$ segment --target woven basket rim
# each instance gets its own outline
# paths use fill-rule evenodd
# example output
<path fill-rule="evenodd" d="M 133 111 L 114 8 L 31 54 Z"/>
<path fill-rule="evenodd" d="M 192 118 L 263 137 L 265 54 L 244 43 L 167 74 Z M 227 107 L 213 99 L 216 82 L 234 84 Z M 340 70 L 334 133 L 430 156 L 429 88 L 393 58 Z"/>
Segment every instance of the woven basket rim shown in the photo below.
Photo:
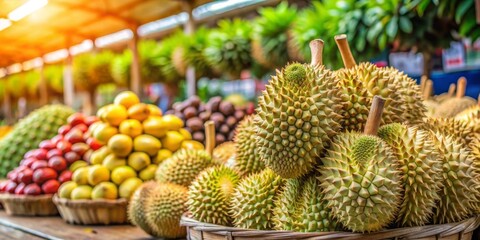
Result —
<path fill-rule="evenodd" d="M 7 200 L 32 201 L 51 200 L 54 195 L 52 194 L 31 195 L 20 195 L 8 193 L 0 193 L 0 200 Z"/>
<path fill-rule="evenodd" d="M 369 233 L 364 233 L 344 232 L 340 231 L 334 232 L 297 232 L 289 231 L 267 230 L 260 230 L 246 229 L 217 225 L 198 221 L 192 218 L 188 214 L 184 214 L 181 219 L 181 225 L 187 227 L 187 232 L 193 230 L 215 234 L 220 236 L 231 237 L 254 237 L 264 239 L 308 239 L 312 238 L 319 239 L 335 239 L 340 238 L 365 239 L 382 239 L 399 237 L 408 239 L 413 238 L 423 238 L 435 236 L 439 238 L 449 236 L 456 234 L 461 234 L 471 232 L 480 226 L 480 214 L 459 222 L 443 224 L 419 226 L 415 227 L 409 227 L 390 229 Z"/>
<path fill-rule="evenodd" d="M 128 204 L 128 200 L 124 198 L 114 199 L 116 200 L 104 199 L 85 199 L 73 200 L 64 198 L 60 198 L 56 193 L 53 197 L 53 202 L 58 206 L 63 206 L 71 208 L 82 208 L 103 207 L 108 207 L 112 208 L 121 206 L 125 206 Z"/>

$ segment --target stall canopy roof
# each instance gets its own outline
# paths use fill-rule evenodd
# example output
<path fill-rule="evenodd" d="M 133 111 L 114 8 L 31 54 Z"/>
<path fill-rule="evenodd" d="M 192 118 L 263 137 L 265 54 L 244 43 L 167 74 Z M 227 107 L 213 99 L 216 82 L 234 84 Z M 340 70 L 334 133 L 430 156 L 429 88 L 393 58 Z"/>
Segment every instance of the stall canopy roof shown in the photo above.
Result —
<path fill-rule="evenodd" d="M 36 58 L 50 52 L 82 43 L 85 39 L 95 39 L 127 28 L 131 28 L 179 13 L 183 11 L 182 0 L 99 0 L 95 1 L 75 0 L 49 0 L 46 6 L 18 21 L 13 23 L 10 27 L 0 31 L 0 67 L 4 67 Z M 6 18 L 11 11 L 24 4 L 28 0 L 0 0 L 0 18 Z M 201 5 L 212 1 L 204 0 L 191 0 L 193 7 Z"/>

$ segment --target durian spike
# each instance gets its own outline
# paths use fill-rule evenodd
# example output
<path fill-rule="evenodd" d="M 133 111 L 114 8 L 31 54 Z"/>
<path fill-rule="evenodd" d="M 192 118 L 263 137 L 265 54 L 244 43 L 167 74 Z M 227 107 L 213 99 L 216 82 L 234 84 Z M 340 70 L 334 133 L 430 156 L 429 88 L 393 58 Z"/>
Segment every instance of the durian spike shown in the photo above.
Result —
<path fill-rule="evenodd" d="M 379 128 L 382 116 L 384 105 L 386 100 L 376 94 L 373 99 L 372 103 L 366 123 L 364 131 L 364 134 L 368 135 L 372 135 L 376 136 Z"/>
<path fill-rule="evenodd" d="M 347 35 L 343 34 L 335 36 L 335 40 L 340 52 L 345 68 L 351 68 L 357 65 L 354 58 L 351 52 L 347 39 Z"/>
<path fill-rule="evenodd" d="M 213 151 L 215 147 L 216 143 L 215 134 L 215 127 L 214 122 L 210 120 L 211 121 L 207 121 L 204 125 L 205 129 L 206 149 L 207 153 L 211 156 L 213 156 Z"/>
<path fill-rule="evenodd" d="M 311 56 L 312 56 L 311 60 L 311 64 L 312 66 L 323 65 L 323 57 L 322 59 L 323 51 L 324 41 L 320 39 L 313 39 L 309 44 L 311 52 Z"/>
<path fill-rule="evenodd" d="M 456 88 L 456 84 L 455 83 L 451 83 L 453 84 L 450 84 L 448 92 L 448 96 L 450 97 L 453 97 L 455 93 Z"/>
<path fill-rule="evenodd" d="M 457 88 L 456 97 L 459 98 L 463 98 L 465 96 L 465 92 L 467 83 L 467 81 L 465 77 L 460 77 L 457 82 Z"/>
<path fill-rule="evenodd" d="M 427 80 L 425 86 L 425 88 L 423 94 L 424 100 L 428 100 L 430 98 L 433 88 L 433 81 L 431 80 Z"/>
<path fill-rule="evenodd" d="M 428 77 L 426 75 L 422 75 L 421 77 L 420 84 L 420 88 L 422 93 L 424 93 L 425 87 L 426 81 L 427 83 Z"/>

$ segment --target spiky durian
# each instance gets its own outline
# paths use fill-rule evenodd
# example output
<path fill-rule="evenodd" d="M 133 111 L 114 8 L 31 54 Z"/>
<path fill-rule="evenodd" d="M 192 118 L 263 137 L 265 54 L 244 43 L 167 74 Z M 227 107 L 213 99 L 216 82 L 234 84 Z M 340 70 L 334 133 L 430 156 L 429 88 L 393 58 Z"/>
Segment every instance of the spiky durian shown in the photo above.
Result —
<path fill-rule="evenodd" d="M 275 207 L 273 211 L 273 215 L 272 220 L 275 230 L 295 230 L 298 225 L 298 221 L 296 213 L 297 213 L 299 205 L 298 199 L 300 196 L 302 188 L 302 183 L 301 179 L 287 179 L 283 187 L 280 192 L 276 198 L 274 203 Z"/>
<path fill-rule="evenodd" d="M 474 106 L 469 108 L 456 115 L 454 119 L 464 122 L 473 127 L 473 130 L 476 136 L 477 139 L 479 134 L 480 136 L 480 105 L 476 105 Z"/>
<path fill-rule="evenodd" d="M 213 161 L 219 164 L 225 164 L 231 157 L 236 156 L 236 145 L 233 141 L 228 141 L 223 143 L 218 146 L 213 150 L 212 157 Z"/>
<path fill-rule="evenodd" d="M 445 135 L 451 135 L 461 139 L 463 143 L 468 144 L 475 138 L 477 137 L 475 130 L 473 125 L 469 124 L 465 121 L 458 120 L 451 118 L 425 118 L 425 124 L 422 125 L 423 128 L 434 131 L 438 131 Z"/>
<path fill-rule="evenodd" d="M 180 226 L 180 221 L 181 217 L 187 210 L 186 206 L 188 190 L 186 187 L 171 183 L 159 183 L 151 193 L 145 200 L 144 205 L 146 216 L 146 222 L 156 237 L 171 238 L 179 238 L 187 236 L 185 227 Z"/>
<path fill-rule="evenodd" d="M 378 135 L 391 146 L 395 154 L 399 161 L 399 168 L 402 173 L 402 181 L 404 192 L 404 196 L 401 203 L 398 216 L 396 220 L 397 224 L 402 227 L 421 226 L 427 224 L 433 213 L 433 209 L 440 198 L 439 191 L 443 187 L 442 174 L 442 164 L 441 159 L 429 135 L 429 132 L 414 127 L 410 127 L 397 123 L 393 123 L 380 128 Z"/>
<path fill-rule="evenodd" d="M 283 181 L 280 177 L 268 168 L 259 173 L 253 174 L 241 180 L 235 190 L 231 204 L 231 211 L 230 213 L 233 218 L 233 223 L 235 227 L 250 229 L 266 230 L 274 228 L 272 220 L 274 204 L 273 203 L 274 199 L 282 185 Z"/>
<path fill-rule="evenodd" d="M 147 233 L 151 235 L 155 234 L 152 228 L 148 224 L 146 220 L 146 214 L 144 206 L 146 200 L 152 193 L 156 189 L 157 183 L 153 181 L 149 181 L 144 183 L 139 187 L 137 188 L 135 192 L 132 196 L 129 203 L 128 208 L 128 218 L 131 223 L 139 227 Z"/>
<path fill-rule="evenodd" d="M 188 187 L 192 181 L 196 178 L 199 173 L 208 167 L 213 166 L 213 162 L 209 154 L 203 150 L 181 149 L 169 158 L 165 160 L 158 166 L 155 179 L 160 182 L 169 182 L 177 184 Z"/>
<path fill-rule="evenodd" d="M 189 189 L 187 206 L 189 211 L 196 220 L 203 222 L 211 223 L 219 225 L 229 226 L 232 220 L 228 211 L 229 211 L 230 203 L 233 192 L 239 180 L 237 173 L 233 170 L 225 166 L 222 165 L 209 168 L 200 173 L 196 179 L 191 185 Z"/>
<path fill-rule="evenodd" d="M 442 169 L 442 174 L 444 186 L 440 195 L 441 197 L 434 211 L 433 219 L 433 223 L 437 224 L 441 224 L 462 221 L 478 210 L 479 200 L 480 180 L 480 170 L 477 164 L 474 163 L 474 159 L 470 152 L 459 139 L 454 136 L 445 135 L 438 132 L 432 132 L 431 136 L 435 146 L 436 146 L 443 164 Z"/>
<path fill-rule="evenodd" d="M 327 207 L 331 208 L 334 215 L 343 226 L 350 230 L 357 232 L 370 232 L 380 230 L 393 221 L 402 197 L 401 178 L 401 173 L 398 169 L 398 162 L 391 149 L 384 141 L 377 137 L 350 132 L 346 132 L 336 136 L 322 161 L 323 165 L 319 167 L 321 185 L 324 190 L 324 197 L 328 203 Z"/>
<path fill-rule="evenodd" d="M 276 173 L 285 178 L 296 178 L 306 174 L 311 171 L 321 153 L 327 145 L 330 138 L 340 130 L 340 116 L 338 112 L 342 110 L 341 95 L 336 85 L 337 81 L 333 73 L 321 65 L 310 65 L 294 63 L 287 66 L 277 73 L 270 81 L 258 102 L 257 115 L 255 122 L 257 127 L 256 146 L 266 165 Z"/>
<path fill-rule="evenodd" d="M 237 149 L 235 160 L 232 167 L 238 172 L 240 176 L 245 176 L 251 173 L 256 173 L 262 171 L 265 167 L 265 163 L 261 160 L 261 156 L 255 142 L 256 136 L 256 126 L 254 125 L 254 121 L 255 115 L 251 115 L 245 117 L 238 125 L 235 132 L 234 141 L 236 145 Z"/>
<path fill-rule="evenodd" d="M 475 99 L 465 96 L 465 92 L 467 83 L 467 81 L 464 77 L 460 77 L 457 82 L 457 90 L 456 97 L 448 99 L 441 103 L 441 104 L 438 108 L 435 113 L 435 117 L 446 118 L 452 118 L 464 110 L 476 105 L 477 103 Z"/>

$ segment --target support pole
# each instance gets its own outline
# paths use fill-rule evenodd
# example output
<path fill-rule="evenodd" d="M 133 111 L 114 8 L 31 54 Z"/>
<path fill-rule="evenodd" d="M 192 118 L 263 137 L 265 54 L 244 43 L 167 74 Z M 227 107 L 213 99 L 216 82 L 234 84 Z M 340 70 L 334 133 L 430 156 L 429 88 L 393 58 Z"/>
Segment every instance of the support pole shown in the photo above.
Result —
<path fill-rule="evenodd" d="M 45 64 L 42 58 L 42 63 L 39 70 L 40 70 L 40 87 L 39 91 L 40 99 L 40 105 L 43 106 L 47 104 L 48 104 L 48 88 L 44 72 Z"/>
<path fill-rule="evenodd" d="M 68 55 L 65 61 L 64 74 L 64 81 L 63 85 L 64 89 L 64 103 L 68 106 L 72 107 L 74 102 L 74 94 L 73 73 L 73 68 L 72 70 L 73 59 L 71 54 L 68 50 Z"/>
<path fill-rule="evenodd" d="M 129 47 L 132 53 L 131 75 L 131 87 L 130 85 L 131 90 L 139 96 L 142 96 L 142 84 L 140 68 L 140 59 L 138 49 L 138 41 L 139 37 L 137 31 L 137 27 L 133 28 L 132 27 L 133 37 L 129 44 Z"/>
<path fill-rule="evenodd" d="M 193 35 L 193 34 L 195 30 L 195 21 L 193 15 L 193 1 L 182 1 L 183 6 L 189 17 L 188 18 L 184 26 L 184 32 L 188 35 Z M 196 77 L 195 68 L 192 66 L 188 66 L 187 69 L 186 74 L 187 88 L 187 92 L 188 96 L 191 96 L 196 95 L 197 88 L 196 83 Z"/>

